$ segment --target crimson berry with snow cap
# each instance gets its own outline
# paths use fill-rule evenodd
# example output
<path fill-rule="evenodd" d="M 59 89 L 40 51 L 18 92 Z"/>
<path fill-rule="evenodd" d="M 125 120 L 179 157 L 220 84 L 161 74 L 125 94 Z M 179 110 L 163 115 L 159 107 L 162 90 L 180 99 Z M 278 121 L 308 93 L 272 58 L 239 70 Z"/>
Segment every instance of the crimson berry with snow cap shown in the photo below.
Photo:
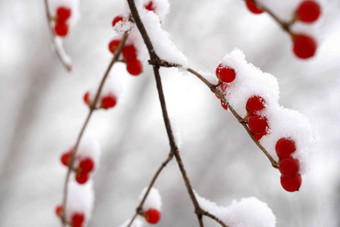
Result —
<path fill-rule="evenodd" d="M 259 111 L 263 110 L 265 107 L 265 101 L 262 97 L 258 96 L 253 96 L 249 98 L 246 104 L 246 108 L 248 112 L 252 115 Z"/>
<path fill-rule="evenodd" d="M 62 7 L 64 6 L 58 8 L 56 13 L 57 15 L 57 21 L 60 22 L 64 22 L 68 19 L 70 18 L 71 14 L 71 9 L 66 7 Z"/>
<path fill-rule="evenodd" d="M 296 174 L 292 176 L 284 176 L 282 175 L 280 179 L 282 187 L 287 191 L 289 192 L 293 192 L 298 191 L 301 186 L 302 182 L 302 179 L 300 174 Z"/>
<path fill-rule="evenodd" d="M 275 149 L 278 156 L 281 159 L 289 158 L 292 153 L 296 151 L 295 142 L 290 138 L 280 138 L 277 142 L 275 146 Z"/>
<path fill-rule="evenodd" d="M 299 164 L 298 160 L 295 159 L 291 157 L 288 158 L 280 160 L 279 167 L 279 169 L 282 175 L 285 176 L 292 176 L 298 173 L 299 169 Z"/>
<path fill-rule="evenodd" d="M 145 8 L 146 9 L 150 11 L 155 11 L 155 7 L 153 1 L 151 1 L 144 6 Z"/>
<path fill-rule="evenodd" d="M 61 37 L 65 37 L 67 35 L 68 31 L 68 25 L 66 23 L 62 22 L 58 23 L 56 23 L 54 30 L 56 35 Z"/>
<path fill-rule="evenodd" d="M 249 11 L 250 11 L 255 14 L 259 14 L 263 13 L 263 9 L 262 11 L 259 7 L 256 6 L 252 0 L 246 0 L 246 5 Z"/>
<path fill-rule="evenodd" d="M 321 9 L 319 4 L 317 2 L 309 0 L 305 1 L 303 1 L 299 6 L 296 12 L 297 19 L 303 22 L 310 23 L 315 22 L 319 17 L 321 13 Z"/>
<path fill-rule="evenodd" d="M 117 102 L 117 97 L 112 94 L 110 94 L 101 98 L 101 108 L 107 109 L 111 108 L 115 106 Z"/>
<path fill-rule="evenodd" d="M 146 221 L 151 224 L 155 224 L 158 223 L 161 217 L 161 213 L 157 210 L 155 209 L 151 209 L 147 211 L 142 214 L 145 218 Z"/>
<path fill-rule="evenodd" d="M 268 126 L 268 122 L 266 117 L 265 117 L 254 115 L 249 118 L 248 124 L 250 131 L 254 133 L 254 134 L 259 133 L 266 133 Z"/>
<path fill-rule="evenodd" d="M 123 20 L 123 17 L 121 16 L 117 16 L 113 19 L 112 24 L 113 28 L 118 22 Z"/>
<path fill-rule="evenodd" d="M 317 49 L 317 45 L 314 39 L 306 35 L 302 34 L 296 34 L 294 35 L 293 36 L 293 51 L 295 55 L 299 58 L 304 59 L 310 58 L 314 56 Z"/>
<path fill-rule="evenodd" d="M 220 63 L 216 69 L 216 73 L 217 77 L 223 82 L 228 83 L 233 82 L 236 76 L 235 70 L 233 68 L 226 66 L 221 63 L 221 65 Z"/>
<path fill-rule="evenodd" d="M 127 64 L 127 70 L 131 75 L 136 76 L 142 73 L 143 67 L 142 69 L 142 64 L 139 60 L 135 59 L 137 60 L 128 61 Z"/>

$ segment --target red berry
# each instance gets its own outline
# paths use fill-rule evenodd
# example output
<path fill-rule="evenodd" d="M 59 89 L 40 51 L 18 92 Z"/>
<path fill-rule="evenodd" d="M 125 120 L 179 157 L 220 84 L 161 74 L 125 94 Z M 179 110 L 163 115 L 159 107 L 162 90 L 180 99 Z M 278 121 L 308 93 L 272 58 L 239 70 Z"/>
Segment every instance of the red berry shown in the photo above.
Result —
<path fill-rule="evenodd" d="M 137 53 L 136 49 L 134 45 L 127 45 L 123 47 L 122 53 L 127 62 L 132 61 L 137 59 Z"/>
<path fill-rule="evenodd" d="M 302 179 L 300 174 L 296 174 L 292 176 L 283 176 L 282 174 L 280 181 L 281 179 L 281 184 L 284 189 L 289 192 L 291 192 L 298 191 L 302 183 Z"/>
<path fill-rule="evenodd" d="M 54 30 L 56 35 L 61 37 L 65 37 L 67 35 L 68 31 L 68 25 L 66 23 L 60 22 L 62 23 L 56 23 Z"/>
<path fill-rule="evenodd" d="M 259 14 L 263 13 L 263 10 L 262 10 L 255 5 L 252 0 L 246 0 L 246 5 L 249 11 L 250 11 L 255 14 Z"/>
<path fill-rule="evenodd" d="M 149 3 L 145 5 L 145 9 L 149 10 L 150 11 L 154 11 L 155 9 L 153 2 L 154 1 L 150 1 Z"/>
<path fill-rule="evenodd" d="M 81 227 L 83 224 L 85 220 L 85 217 L 83 213 L 74 213 L 72 217 L 72 221 L 73 227 Z"/>
<path fill-rule="evenodd" d="M 131 75 L 136 76 L 142 73 L 143 67 L 142 69 L 142 65 L 140 61 L 136 59 L 137 60 L 128 61 L 127 64 L 127 70 Z"/>
<path fill-rule="evenodd" d="M 221 106 L 226 110 L 228 110 L 228 106 L 222 101 L 224 100 L 221 100 Z"/>
<path fill-rule="evenodd" d="M 65 166 L 68 166 L 71 159 L 72 150 L 67 152 L 66 151 L 63 155 L 62 153 L 61 159 L 61 163 Z"/>
<path fill-rule="evenodd" d="M 262 137 L 266 135 L 268 133 L 257 133 L 253 135 L 256 140 L 259 141 Z"/>
<path fill-rule="evenodd" d="M 252 115 L 259 111 L 263 110 L 265 107 L 265 101 L 262 97 L 258 96 L 253 96 L 249 98 L 246 104 L 246 108 L 248 112 Z"/>
<path fill-rule="evenodd" d="M 109 49 L 112 54 L 114 54 L 115 50 L 119 47 L 121 40 L 117 39 L 113 40 L 109 43 Z"/>
<path fill-rule="evenodd" d="M 228 83 L 232 82 L 235 78 L 236 76 L 236 74 L 233 68 L 232 68 L 225 66 L 221 63 L 216 69 L 216 74 L 218 78 L 220 78 L 221 81 Z"/>
<path fill-rule="evenodd" d="M 268 123 L 267 118 L 260 116 L 254 115 L 249 118 L 248 124 L 250 131 L 256 134 L 257 133 L 264 133 L 266 132 L 268 127 Z"/>
<path fill-rule="evenodd" d="M 83 172 L 91 172 L 94 168 L 95 165 L 92 159 L 91 158 L 87 158 L 83 160 L 79 163 L 79 166 Z"/>
<path fill-rule="evenodd" d="M 79 184 L 83 184 L 86 183 L 89 177 L 88 173 L 83 171 L 80 169 L 78 169 L 76 176 L 76 180 Z"/>
<path fill-rule="evenodd" d="M 59 218 L 61 217 L 63 208 L 62 207 L 61 205 L 58 205 L 55 210 L 56 214 Z"/>
<path fill-rule="evenodd" d="M 299 6 L 296 12 L 297 18 L 301 21 L 308 23 L 311 23 L 317 20 L 319 17 L 321 13 L 321 9 L 319 4 L 317 2 L 308 0 L 303 2 L 299 5 Z"/>
<path fill-rule="evenodd" d="M 68 19 L 70 18 L 71 14 L 71 9 L 66 7 L 59 7 L 57 10 L 57 21 L 60 22 L 64 22 Z"/>
<path fill-rule="evenodd" d="M 279 169 L 282 175 L 285 176 L 292 176 L 298 173 L 299 169 L 299 164 L 298 160 L 295 159 L 291 157 L 285 159 L 281 159 L 279 165 Z"/>
<path fill-rule="evenodd" d="M 90 105 L 90 100 L 89 99 L 90 93 L 88 92 L 86 92 L 83 98 L 85 103 L 88 105 Z"/>
<path fill-rule="evenodd" d="M 275 148 L 277 154 L 280 159 L 285 159 L 289 157 L 296 150 L 295 143 L 292 139 L 288 138 L 280 138 L 277 142 Z"/>
<path fill-rule="evenodd" d="M 317 45 L 314 39 L 306 35 L 300 34 L 296 34 L 298 35 L 293 35 L 293 51 L 294 53 L 298 58 L 305 59 L 309 58 L 314 56 L 317 48 Z"/>
<path fill-rule="evenodd" d="M 117 102 L 117 98 L 114 95 L 110 94 L 106 96 L 104 96 L 101 100 L 101 107 L 105 109 L 107 109 L 111 108 L 115 106 Z"/>
<path fill-rule="evenodd" d="M 123 17 L 121 16 L 117 16 L 113 19 L 112 24 L 113 28 L 118 22 L 123 20 Z"/>
<path fill-rule="evenodd" d="M 155 209 L 151 209 L 143 213 L 143 215 L 148 223 L 153 224 L 157 224 L 160 219 L 161 215 L 159 211 Z"/>

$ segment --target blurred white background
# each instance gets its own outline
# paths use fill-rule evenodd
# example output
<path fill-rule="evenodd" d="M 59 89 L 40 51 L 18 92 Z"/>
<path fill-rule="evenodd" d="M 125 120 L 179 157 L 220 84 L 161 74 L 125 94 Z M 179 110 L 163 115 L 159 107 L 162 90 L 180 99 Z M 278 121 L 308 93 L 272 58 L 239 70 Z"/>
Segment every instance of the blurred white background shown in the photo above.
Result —
<path fill-rule="evenodd" d="M 308 117 L 315 128 L 318 141 L 312 150 L 314 154 L 309 173 L 304 176 L 301 190 L 296 193 L 289 193 L 283 190 L 279 182 L 280 175 L 250 139 L 231 114 L 221 108 L 219 102 L 202 83 L 190 75 L 184 75 L 173 69 L 161 70 L 170 115 L 176 117 L 182 132 L 183 145 L 181 152 L 189 176 L 195 189 L 199 194 L 216 202 L 220 205 L 229 205 L 233 199 L 255 196 L 269 205 L 277 216 L 277 227 L 329 227 L 340 226 L 339 210 L 340 206 L 339 141 L 340 87 L 340 1 L 328 0 L 325 4 L 323 23 L 320 33 L 322 40 L 316 57 L 307 61 L 300 61 L 292 55 L 290 39 L 268 15 L 256 16 L 250 14 L 241 0 L 172 0 L 170 13 L 164 25 L 178 48 L 186 54 L 192 67 L 213 72 L 223 56 L 238 46 L 244 53 L 248 61 L 277 77 L 280 85 L 280 101 L 283 106 L 300 111 Z M 14 227 L 61 226 L 54 212 L 55 206 L 60 203 L 66 169 L 60 164 L 59 156 L 74 143 L 87 112 L 87 108 L 81 100 L 86 90 L 102 76 L 111 58 L 107 45 L 113 34 L 110 20 L 119 13 L 116 0 L 81 1 L 81 19 L 65 42 L 65 47 L 73 59 L 74 69 L 72 73 L 65 72 L 52 49 L 44 9 L 43 1 L 0 0 L 0 119 L 1 123 L 0 182 L 0 227 Z M 102 148 L 101 165 L 94 178 L 96 199 L 93 215 L 89 226 L 117 226 L 133 215 L 138 202 L 138 195 L 148 183 L 157 167 L 167 156 L 169 148 L 153 77 L 149 66 L 145 66 L 144 75 L 134 78 L 128 75 L 123 65 L 116 65 L 112 73 L 124 81 L 124 92 L 115 110 L 96 112 L 87 129 L 98 136 Z M 172 162 L 161 175 L 156 184 L 162 194 L 163 204 L 163 215 L 159 226 L 197 226 L 197 220 L 176 163 Z M 216 226 L 214 222 L 207 220 L 207 226 Z"/>

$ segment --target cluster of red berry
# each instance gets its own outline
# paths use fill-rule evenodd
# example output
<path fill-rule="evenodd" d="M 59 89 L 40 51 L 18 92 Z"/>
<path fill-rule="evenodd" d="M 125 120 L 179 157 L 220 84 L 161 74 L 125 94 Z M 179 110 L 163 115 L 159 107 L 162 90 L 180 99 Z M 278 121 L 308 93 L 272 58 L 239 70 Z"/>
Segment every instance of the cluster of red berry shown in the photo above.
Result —
<path fill-rule="evenodd" d="M 117 98 L 114 94 L 110 93 L 104 96 L 100 97 L 100 108 L 105 109 L 113 108 L 117 103 Z M 90 92 L 86 92 L 83 98 L 85 103 L 89 106 L 92 104 L 90 98 Z"/>
<path fill-rule="evenodd" d="M 252 133 L 257 140 L 260 140 L 263 136 L 267 134 L 269 127 L 267 118 L 260 113 L 265 107 L 265 100 L 261 97 L 257 95 L 250 97 L 247 101 L 246 105 L 247 115 L 245 119 L 248 123 L 249 128 Z M 222 84 L 218 87 L 221 89 L 223 95 L 225 95 L 230 83 L 235 80 L 236 76 L 235 70 L 231 67 L 226 66 L 221 62 L 216 69 L 216 74 L 219 80 Z M 228 108 L 225 103 L 221 99 L 221 104 L 223 108 L 227 110 Z"/>
<path fill-rule="evenodd" d="M 122 51 L 123 59 L 126 64 L 126 68 L 128 72 L 129 73 L 134 76 L 137 76 L 141 74 L 143 70 L 143 66 L 141 62 L 137 57 L 137 50 L 134 44 L 132 43 L 133 44 L 128 44 L 123 47 Z M 121 41 L 121 39 L 112 39 L 108 46 L 109 50 L 112 54 L 114 54 L 118 47 Z M 128 18 L 121 15 L 117 15 L 113 20 L 112 23 L 112 27 L 114 28 L 120 25 L 117 23 L 121 22 L 124 22 L 128 20 Z M 155 6 L 153 1 L 150 1 L 143 6 L 147 10 L 155 12 Z"/>
<path fill-rule="evenodd" d="M 90 157 L 76 156 L 76 159 L 79 163 L 78 168 L 77 166 L 74 170 L 76 173 L 76 178 L 75 176 L 76 181 L 80 184 L 82 184 L 86 183 L 89 178 L 89 174 L 94 170 L 95 164 L 93 160 Z M 68 166 L 70 161 L 71 161 L 71 157 L 73 149 L 71 149 L 71 150 L 62 154 L 61 158 L 61 162 L 64 166 Z"/>
<path fill-rule="evenodd" d="M 151 223 L 149 224 L 154 224 L 158 223 L 161 217 L 161 213 L 158 210 L 154 209 L 150 209 L 142 213 L 142 216 L 145 218 L 146 222 Z"/>
<path fill-rule="evenodd" d="M 296 191 L 300 188 L 302 180 L 299 172 L 300 166 L 298 160 L 293 158 L 292 155 L 296 150 L 295 143 L 291 138 L 281 138 L 277 141 L 275 149 L 277 154 L 279 158 L 279 169 L 282 175 L 281 178 L 281 184 L 283 188 L 287 191 L 292 192 Z M 248 126 L 254 137 L 259 140 L 264 136 L 268 134 L 269 127 L 268 120 L 263 112 L 266 107 L 266 102 L 264 98 L 258 95 L 254 95 L 249 97 L 246 103 L 247 116 L 243 119 L 248 123 Z M 219 87 L 223 95 L 225 95 L 230 84 L 230 83 L 234 81 L 236 77 L 236 71 L 232 68 L 222 63 L 218 65 L 216 70 L 216 74 L 220 82 L 223 83 Z M 224 109 L 228 109 L 222 100 L 221 101 L 222 106 Z"/>
<path fill-rule="evenodd" d="M 309 35 L 302 34 L 291 33 L 293 44 L 293 52 L 298 58 L 305 59 L 312 57 L 315 55 L 317 48 L 317 44 L 314 38 Z M 293 22 L 288 25 L 291 26 L 294 22 L 299 21 L 305 23 L 313 23 L 317 21 L 320 16 L 321 12 L 321 7 L 316 1 L 312 0 L 305 0 L 299 5 L 294 14 Z M 258 7 L 254 2 L 254 0 L 246 0 L 246 5 L 249 10 L 250 11 L 255 14 L 260 14 L 264 11 Z"/>
<path fill-rule="evenodd" d="M 283 188 L 287 191 L 291 192 L 298 191 L 301 185 L 302 181 L 301 175 L 299 174 L 300 164 L 299 166 L 299 161 L 293 158 L 292 155 L 296 150 L 295 143 L 291 138 L 280 138 L 277 142 L 275 148 L 277 154 L 279 158 L 279 168 L 281 175 L 281 184 Z"/>
<path fill-rule="evenodd" d="M 142 63 L 138 60 L 137 55 L 137 50 L 134 44 L 128 44 L 123 47 L 122 52 L 123 57 L 124 61 L 126 64 L 126 68 L 129 73 L 134 76 L 137 76 L 142 73 L 143 69 Z M 109 49 L 112 54 L 114 54 L 119 45 L 121 41 L 120 39 L 113 39 L 109 44 Z M 112 26 L 114 27 L 116 26 L 118 22 L 125 20 L 122 16 L 118 16 L 113 19 Z"/>
<path fill-rule="evenodd" d="M 67 23 L 67 20 L 70 18 L 71 14 L 71 9 L 63 6 L 57 8 L 55 20 L 55 25 L 54 30 L 56 35 L 61 37 L 65 37 L 68 33 L 69 27 Z"/>
<path fill-rule="evenodd" d="M 83 213 L 75 213 L 70 217 L 72 217 L 71 220 L 70 226 L 73 227 L 83 227 L 83 225 L 85 221 L 85 217 Z M 60 219 L 62 216 L 63 209 L 61 205 L 60 205 L 56 207 L 56 214 Z"/>

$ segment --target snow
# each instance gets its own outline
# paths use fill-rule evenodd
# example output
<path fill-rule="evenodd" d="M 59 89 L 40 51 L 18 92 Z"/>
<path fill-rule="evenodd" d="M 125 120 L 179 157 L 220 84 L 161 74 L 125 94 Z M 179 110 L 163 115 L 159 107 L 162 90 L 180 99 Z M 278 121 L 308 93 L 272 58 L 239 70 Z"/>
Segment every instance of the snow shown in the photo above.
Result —
<path fill-rule="evenodd" d="M 176 63 L 182 65 L 183 67 L 187 66 L 187 59 L 185 55 L 180 51 L 176 47 L 169 37 L 169 34 L 165 31 L 161 27 L 164 22 L 164 18 L 168 12 L 169 8 L 169 4 L 167 0 L 153 0 L 155 8 L 155 12 L 144 9 L 147 4 L 151 1 L 147 0 L 140 0 L 135 3 L 142 21 L 155 50 L 156 53 L 160 58 L 169 62 Z M 127 44 L 134 44 L 138 51 L 138 59 L 145 62 L 148 57 L 147 53 L 148 53 L 142 37 L 139 32 L 137 27 L 134 23 L 131 28 Z M 129 14 L 129 8 L 126 2 L 123 9 L 123 16 L 127 17 Z M 125 29 L 130 26 L 124 25 L 127 22 L 120 22 L 123 24 L 121 26 L 125 28 Z M 123 29 L 118 29 L 118 34 L 122 34 Z"/>
<path fill-rule="evenodd" d="M 267 204 L 261 201 L 254 197 L 244 198 L 239 201 L 233 200 L 231 205 L 227 207 L 220 206 L 213 202 L 201 197 L 195 192 L 196 197 L 201 208 L 215 216 L 223 222 L 230 227 L 276 227 L 276 218 L 272 211 Z"/>
<path fill-rule="evenodd" d="M 64 62 L 69 65 L 72 65 L 72 61 L 70 56 L 66 53 L 64 48 L 63 46 L 63 42 L 62 38 L 61 38 L 57 36 L 54 37 L 55 41 L 56 47 L 59 51 L 59 53 Z"/>
<path fill-rule="evenodd" d="M 186 67 L 188 63 L 186 62 L 188 61 L 185 55 L 180 51 L 177 48 L 171 40 L 168 33 L 161 28 L 161 24 L 158 17 L 153 13 L 149 11 L 140 10 L 140 15 L 143 22 L 146 30 L 154 47 L 156 53 L 160 58 L 169 62 L 176 63 Z"/>
<path fill-rule="evenodd" d="M 181 133 L 180 126 L 179 126 L 177 121 L 175 117 L 171 116 L 173 117 L 170 117 L 171 128 L 173 133 L 176 144 L 179 149 L 181 149 L 182 144 Z"/>
<path fill-rule="evenodd" d="M 250 197 L 248 198 L 244 198 L 239 201 L 234 200 L 230 206 L 225 210 L 224 214 L 222 214 L 221 220 L 227 225 L 231 227 L 276 227 L 276 218 L 272 211 L 267 204 L 261 201 L 254 197 Z"/>
<path fill-rule="evenodd" d="M 87 223 L 90 219 L 93 207 L 94 201 L 94 197 L 93 184 L 92 180 L 90 180 L 85 184 L 81 185 L 77 183 L 72 180 L 70 180 L 68 187 L 67 207 L 66 212 L 66 219 L 70 221 L 74 213 L 83 213 L 85 216 L 85 220 Z M 74 176 L 71 175 L 71 179 L 74 179 Z"/>
<path fill-rule="evenodd" d="M 115 71 L 113 69 L 110 74 L 106 80 L 101 92 L 100 96 L 97 102 L 97 107 L 99 107 L 101 98 L 107 96 L 111 94 L 112 95 L 116 97 L 117 99 L 118 100 L 123 90 L 122 87 L 121 78 L 114 74 Z M 100 81 L 89 89 L 89 98 L 90 102 L 93 102 L 95 98 L 101 79 L 100 77 Z"/>
<path fill-rule="evenodd" d="M 90 158 L 94 161 L 95 167 L 96 168 L 98 168 L 99 164 L 100 152 L 100 148 L 99 143 L 96 137 L 92 134 L 88 132 L 84 134 L 82 138 L 78 147 L 74 164 L 76 168 L 82 160 L 86 158 Z M 70 150 L 73 150 L 73 145 L 72 147 Z"/>
<path fill-rule="evenodd" d="M 143 225 L 142 221 L 137 218 L 133 221 L 133 222 L 130 227 L 142 227 Z M 131 220 L 132 219 L 128 219 L 128 220 L 123 223 L 124 224 L 119 225 L 119 227 L 127 227 Z"/>
<path fill-rule="evenodd" d="M 161 201 L 161 197 L 159 192 L 158 189 L 154 188 L 151 188 L 149 193 L 142 207 L 142 208 L 143 211 L 147 211 L 151 209 L 155 209 L 159 211 L 161 211 L 162 202 Z M 147 188 L 144 188 L 142 192 L 139 197 L 139 198 L 141 201 L 146 192 Z"/>

